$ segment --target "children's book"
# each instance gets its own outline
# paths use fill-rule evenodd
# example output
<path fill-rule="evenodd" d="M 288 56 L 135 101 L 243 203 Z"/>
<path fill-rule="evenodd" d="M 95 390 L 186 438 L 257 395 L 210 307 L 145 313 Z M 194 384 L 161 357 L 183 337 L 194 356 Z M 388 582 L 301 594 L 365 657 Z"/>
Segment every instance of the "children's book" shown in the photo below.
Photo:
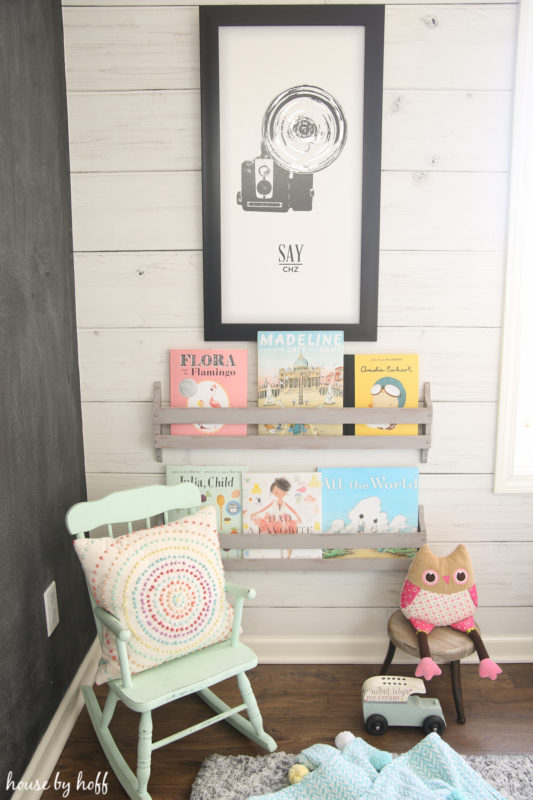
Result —
<path fill-rule="evenodd" d="M 247 407 L 247 349 L 175 349 L 170 351 L 170 403 L 172 407 L 194 408 Z M 194 435 L 246 435 L 246 425 L 234 424 L 229 425 L 205 423 L 193 424 L 173 423 L 171 427 L 171 434 Z"/>
<path fill-rule="evenodd" d="M 402 467 L 374 467 L 370 468 L 320 468 L 322 479 L 323 533 L 352 533 L 357 539 L 357 549 L 338 551 L 332 550 L 323 552 L 325 557 L 339 556 L 364 557 L 380 555 L 386 557 L 415 555 L 410 548 L 401 548 L 401 533 L 415 533 L 418 529 L 418 497 L 419 477 L 418 468 Z M 365 534 L 377 534 L 392 532 L 399 533 L 398 548 L 363 549 Z"/>
<path fill-rule="evenodd" d="M 303 473 L 243 473 L 243 532 L 252 534 L 317 534 L 321 532 L 322 522 L 321 478 L 319 472 Z M 321 558 L 322 554 L 321 548 L 272 550 L 258 549 L 244 551 L 244 558 Z"/>
<path fill-rule="evenodd" d="M 344 381 L 343 404 L 345 408 L 355 408 L 354 377 L 354 356 L 350 354 L 344 354 Z M 353 423 L 343 424 L 343 435 L 354 435 L 355 431 L 355 426 Z"/>
<path fill-rule="evenodd" d="M 258 331 L 258 406 L 266 408 L 284 407 L 289 408 L 319 407 L 330 408 L 342 408 L 343 404 L 344 340 L 343 331 Z M 288 435 L 342 435 L 342 425 L 295 424 L 259 425 L 259 434 Z"/>
<path fill-rule="evenodd" d="M 360 408 L 370 407 L 375 408 L 416 408 L 418 404 L 418 354 L 392 354 L 388 355 L 358 354 L 354 358 L 355 384 L 355 407 Z M 418 435 L 418 424 L 385 423 L 369 425 L 355 424 L 355 435 Z"/>
<path fill-rule="evenodd" d="M 185 482 L 192 482 L 200 489 L 202 496 L 202 506 L 209 505 L 213 506 L 217 513 L 218 533 L 242 534 L 242 473 L 245 467 L 203 466 L 181 466 L 167 465 L 166 472 L 166 485 L 174 485 Z M 242 550 L 223 550 L 223 557 L 230 558 L 242 558 Z M 177 512 L 169 511 L 169 521 L 173 521 L 184 515 L 183 511 Z"/>

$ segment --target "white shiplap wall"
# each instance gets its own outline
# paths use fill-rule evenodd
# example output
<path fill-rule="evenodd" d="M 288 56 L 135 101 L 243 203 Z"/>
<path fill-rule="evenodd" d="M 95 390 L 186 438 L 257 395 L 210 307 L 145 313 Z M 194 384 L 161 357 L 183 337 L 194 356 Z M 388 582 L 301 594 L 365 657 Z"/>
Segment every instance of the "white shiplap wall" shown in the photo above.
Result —
<path fill-rule="evenodd" d="M 421 490 L 430 542 L 439 554 L 465 541 L 474 559 L 481 602 L 479 618 L 494 657 L 504 660 L 533 659 L 533 641 L 529 625 L 533 603 L 533 498 L 492 493 L 502 308 L 513 74 L 517 3 L 487 2 L 386 5 L 384 84 L 379 334 L 377 343 L 347 343 L 346 352 L 419 352 L 421 381 L 431 380 L 435 409 L 434 442 L 427 465 L 421 465 Z M 168 349 L 203 345 L 198 7 L 168 0 L 63 0 L 71 156 L 74 243 L 85 448 L 89 493 L 93 498 L 117 489 L 165 480 L 151 445 L 151 397 L 153 382 L 159 379 L 168 398 Z M 384 653 L 386 616 L 397 606 L 402 573 L 332 573 L 253 574 L 259 598 L 247 608 L 245 634 L 264 660 L 379 661 Z M 283 452 L 166 452 L 166 463 L 247 463 L 250 469 L 313 468 L 320 465 L 419 464 L 415 452 Z M 255 347 L 249 343 L 250 397 L 254 399 Z"/>

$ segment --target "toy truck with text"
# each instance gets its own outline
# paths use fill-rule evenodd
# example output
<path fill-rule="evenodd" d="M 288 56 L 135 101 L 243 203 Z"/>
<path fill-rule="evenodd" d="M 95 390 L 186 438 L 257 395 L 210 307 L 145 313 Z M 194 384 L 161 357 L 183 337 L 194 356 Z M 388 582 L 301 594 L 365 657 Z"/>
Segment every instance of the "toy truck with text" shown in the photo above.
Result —
<path fill-rule="evenodd" d="M 380 675 L 368 678 L 362 685 L 362 704 L 366 731 L 374 735 L 382 735 L 391 726 L 421 726 L 425 733 L 436 732 L 442 734 L 446 725 L 440 702 L 435 698 L 423 698 L 418 695 L 426 693 L 425 685 L 422 679 L 399 676 Z"/>

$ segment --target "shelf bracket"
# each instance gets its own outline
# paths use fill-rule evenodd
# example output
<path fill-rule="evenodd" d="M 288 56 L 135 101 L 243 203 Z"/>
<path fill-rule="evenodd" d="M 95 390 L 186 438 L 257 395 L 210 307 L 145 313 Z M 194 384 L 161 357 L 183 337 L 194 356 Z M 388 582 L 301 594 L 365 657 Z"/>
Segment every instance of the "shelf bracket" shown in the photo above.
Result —
<path fill-rule="evenodd" d="M 429 446 L 431 446 L 432 425 L 433 415 L 433 408 L 431 396 L 430 385 L 429 381 L 423 384 L 423 400 L 424 406 L 429 410 L 429 420 L 424 425 L 424 432 L 427 438 L 428 447 L 421 449 L 421 453 L 420 457 L 422 463 L 427 463 L 428 457 Z"/>
<path fill-rule="evenodd" d="M 162 434 L 162 426 L 158 418 L 158 413 L 161 408 L 161 382 L 155 382 L 154 385 L 153 410 L 153 428 L 155 447 L 156 460 L 159 462 L 163 462 L 163 453 L 162 448 L 157 446 L 158 437 Z"/>

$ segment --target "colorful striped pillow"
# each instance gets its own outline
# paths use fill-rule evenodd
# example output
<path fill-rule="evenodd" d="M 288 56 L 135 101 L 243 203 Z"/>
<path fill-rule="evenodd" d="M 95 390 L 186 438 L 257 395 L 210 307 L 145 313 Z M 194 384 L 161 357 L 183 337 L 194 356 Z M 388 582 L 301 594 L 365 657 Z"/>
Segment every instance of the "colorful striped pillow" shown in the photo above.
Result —
<path fill-rule="evenodd" d="M 218 539 L 215 508 L 209 506 L 190 516 L 168 524 L 127 534 L 117 538 L 75 539 L 74 544 L 95 602 L 119 619 L 132 633 L 127 645 L 130 670 L 134 674 L 226 639 L 231 633 L 233 611 L 225 597 L 223 569 Z M 95 681 L 99 684 L 121 676 L 114 636 L 104 628 L 101 660 Z"/>

